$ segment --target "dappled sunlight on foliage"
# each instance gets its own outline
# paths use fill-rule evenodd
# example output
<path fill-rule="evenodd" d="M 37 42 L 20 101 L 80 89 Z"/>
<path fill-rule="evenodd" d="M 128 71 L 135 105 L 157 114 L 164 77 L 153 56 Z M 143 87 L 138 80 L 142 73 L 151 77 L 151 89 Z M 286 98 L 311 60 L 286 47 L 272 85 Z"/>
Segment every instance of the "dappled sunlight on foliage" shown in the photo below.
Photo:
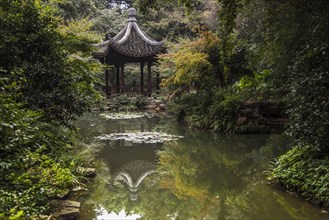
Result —
<path fill-rule="evenodd" d="M 0 67 L 1 74 L 0 81 L 0 134 L 1 138 L 0 149 L 1 160 L 0 165 L 0 218 L 11 219 L 32 219 L 41 214 L 50 213 L 49 201 L 57 197 L 69 188 L 81 183 L 84 175 L 77 169 L 81 165 L 86 165 L 82 158 L 73 152 L 75 139 L 75 133 L 70 124 L 70 120 L 74 119 L 86 111 L 101 99 L 101 95 L 95 90 L 95 86 L 98 82 L 97 74 L 101 69 L 101 65 L 89 57 L 92 50 L 91 43 L 98 40 L 97 35 L 89 32 L 90 24 L 85 20 L 64 23 L 57 15 L 56 1 L 48 2 L 36 0 L 12 1 L 6 0 L 0 2 L 0 42 Z"/>

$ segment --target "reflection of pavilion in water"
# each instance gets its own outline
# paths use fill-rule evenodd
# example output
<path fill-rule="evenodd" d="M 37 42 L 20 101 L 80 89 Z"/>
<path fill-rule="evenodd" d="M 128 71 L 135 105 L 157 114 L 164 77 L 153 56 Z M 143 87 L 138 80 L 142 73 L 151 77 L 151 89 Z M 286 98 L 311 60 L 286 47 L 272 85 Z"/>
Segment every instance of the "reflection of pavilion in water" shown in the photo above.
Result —
<path fill-rule="evenodd" d="M 138 191 L 144 179 L 149 175 L 155 172 L 156 166 L 156 150 L 160 150 L 163 144 L 161 143 L 154 143 L 150 144 L 146 143 L 141 143 L 135 144 L 127 142 L 124 140 L 118 140 L 114 141 L 106 140 L 106 144 L 99 155 L 109 167 L 112 174 L 113 174 L 112 179 L 114 182 L 110 183 L 113 184 L 118 181 L 124 183 L 128 188 L 130 192 L 130 199 L 135 202 L 138 198 Z M 114 133 L 147 132 L 152 131 L 154 126 L 157 123 L 155 119 L 143 118 L 144 119 L 129 120 L 129 123 L 125 120 L 113 120 L 106 124 L 105 130 L 107 134 Z"/>
<path fill-rule="evenodd" d="M 103 155 L 108 157 L 107 162 L 113 175 L 112 178 L 113 182 L 111 184 L 115 185 L 115 182 L 123 182 L 130 192 L 130 200 L 135 201 L 138 199 L 138 191 L 144 179 L 151 174 L 155 172 L 156 168 L 156 159 L 155 150 L 160 148 L 159 144 L 155 147 L 151 144 L 133 144 L 132 146 L 126 147 L 119 146 L 119 147 L 113 149 L 109 148 L 109 151 L 105 151 Z M 113 158 L 109 156 L 113 154 Z"/>
<path fill-rule="evenodd" d="M 137 161 L 132 161 L 127 163 L 123 165 L 122 166 L 114 176 L 114 181 L 118 181 L 121 180 L 125 182 L 125 184 L 129 187 L 130 195 L 130 199 L 135 202 L 138 198 L 138 196 L 137 192 L 139 188 L 142 181 L 149 175 L 155 172 L 156 164 L 155 162 L 142 160 L 135 160 Z"/>
<path fill-rule="evenodd" d="M 124 123 L 119 121 L 119 123 L 116 123 L 116 126 L 112 126 L 112 128 L 115 132 L 120 133 L 138 131 L 142 131 L 140 132 L 148 131 L 152 131 L 153 124 L 152 121 L 149 120 L 137 119 L 137 121 L 138 122 L 134 123 L 130 121 L 129 123 Z"/>
<path fill-rule="evenodd" d="M 158 120 L 155 119 L 157 118 L 139 118 L 141 119 L 121 120 L 113 120 L 106 123 L 104 128 L 107 134 L 114 133 L 125 133 L 144 132 L 150 132 L 152 131 L 154 126 L 156 125 Z M 110 147 L 110 145 L 119 146 L 124 147 L 132 144 L 128 143 L 127 143 L 123 140 L 118 140 L 115 142 L 108 140 L 106 140 L 106 147 Z"/>

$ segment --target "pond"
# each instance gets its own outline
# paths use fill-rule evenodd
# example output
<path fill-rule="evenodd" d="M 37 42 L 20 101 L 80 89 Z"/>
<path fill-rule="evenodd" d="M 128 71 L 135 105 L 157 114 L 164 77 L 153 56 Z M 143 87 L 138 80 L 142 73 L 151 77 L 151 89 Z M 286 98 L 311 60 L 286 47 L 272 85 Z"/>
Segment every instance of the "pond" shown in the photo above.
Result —
<path fill-rule="evenodd" d="M 83 117 L 74 124 L 79 127 L 82 141 L 98 151 L 98 159 L 104 163 L 93 184 L 89 186 L 88 194 L 81 198 L 82 206 L 80 220 L 101 219 L 143 219 L 154 220 L 179 219 L 183 220 L 192 219 L 257 219 L 261 220 L 278 219 L 308 219 L 326 220 L 329 216 L 320 209 L 293 195 L 269 185 L 266 174 L 271 168 L 271 164 L 277 156 L 285 152 L 284 145 L 285 139 L 280 135 L 237 135 L 231 136 L 214 134 L 207 132 L 194 131 L 173 123 L 171 119 L 164 116 L 145 114 L 139 116 L 129 117 L 117 115 L 91 114 Z"/>

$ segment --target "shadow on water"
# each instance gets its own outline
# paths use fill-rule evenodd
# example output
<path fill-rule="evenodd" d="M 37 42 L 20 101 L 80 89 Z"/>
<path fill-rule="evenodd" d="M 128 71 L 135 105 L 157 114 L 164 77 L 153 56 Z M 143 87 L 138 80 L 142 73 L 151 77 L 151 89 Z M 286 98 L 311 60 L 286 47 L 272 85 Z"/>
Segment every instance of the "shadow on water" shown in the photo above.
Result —
<path fill-rule="evenodd" d="M 266 181 L 266 176 L 263 171 L 270 169 L 268 162 L 285 152 L 286 138 L 279 135 L 271 137 L 267 135 L 243 135 L 233 136 L 219 135 L 215 137 L 208 132 L 198 132 L 192 131 L 170 122 L 169 118 L 161 117 L 144 117 L 139 119 L 113 120 L 107 120 L 96 115 L 87 115 L 75 123 L 79 127 L 82 141 L 100 149 L 98 158 L 104 162 L 105 169 L 100 170 L 94 182 L 90 187 L 89 194 L 81 199 L 83 203 L 80 219 L 84 220 L 93 219 L 147 219 L 151 220 L 174 219 L 263 219 L 328 219 L 328 215 L 321 213 L 321 210 L 306 202 L 287 193 L 269 186 Z M 100 135 L 118 133 L 150 132 L 153 131 L 162 132 L 185 137 L 162 143 L 132 143 L 126 140 L 101 140 L 94 138 Z"/>

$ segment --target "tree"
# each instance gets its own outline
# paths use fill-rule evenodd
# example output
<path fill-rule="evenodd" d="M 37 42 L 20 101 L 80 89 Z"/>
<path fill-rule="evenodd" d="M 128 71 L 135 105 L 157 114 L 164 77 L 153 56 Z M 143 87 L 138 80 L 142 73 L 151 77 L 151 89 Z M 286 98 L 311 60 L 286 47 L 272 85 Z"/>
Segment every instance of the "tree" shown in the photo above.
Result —
<path fill-rule="evenodd" d="M 90 21 L 93 25 L 92 26 L 92 30 L 93 30 L 101 34 L 101 35 L 110 34 L 111 37 L 114 37 L 126 24 L 127 17 L 126 13 L 123 13 L 120 8 L 116 7 L 111 7 L 113 8 L 106 8 L 97 10 L 90 20 Z"/>
<path fill-rule="evenodd" d="M 259 73 L 269 70 L 268 79 L 277 99 L 283 99 L 288 100 L 288 110 L 290 121 L 290 127 L 289 132 L 304 145 L 312 145 L 324 153 L 328 153 L 328 113 L 328 73 L 327 69 L 328 65 L 328 26 L 326 22 L 328 18 L 327 11 L 329 7 L 328 1 L 306 1 L 302 0 L 292 1 L 272 1 L 254 0 L 250 1 L 238 0 L 217 0 L 220 5 L 219 16 L 219 68 L 228 84 L 233 84 L 245 75 L 251 75 L 255 71 Z M 181 0 L 180 3 L 192 9 L 198 1 L 190 0 Z M 152 5 L 149 0 L 139 3 Z M 159 4 L 160 0 L 150 1 Z"/>
<path fill-rule="evenodd" d="M 93 17 L 95 13 L 99 10 L 104 9 L 106 6 L 106 0 L 66 0 L 64 1 L 60 1 L 56 4 L 59 10 L 58 13 L 66 20 L 77 20 L 82 19 L 88 17 Z"/>
<path fill-rule="evenodd" d="M 311 145 L 324 152 L 328 152 L 328 136 L 326 135 L 329 131 L 328 122 L 328 81 L 327 83 L 328 73 L 326 70 L 328 66 L 327 55 L 329 41 L 328 40 L 328 25 L 325 24 L 329 17 L 325 11 L 329 9 L 329 5 L 327 1 L 275 1 L 271 2 L 259 0 L 255 0 L 247 3 L 240 7 L 241 8 L 237 28 L 241 37 L 247 41 L 252 55 L 249 58 L 250 63 L 259 71 L 266 69 L 270 70 L 269 79 L 272 83 L 272 88 L 276 93 L 276 97 L 285 97 L 288 102 L 288 110 L 290 122 L 289 133 L 295 137 L 303 146 Z"/>
<path fill-rule="evenodd" d="M 98 63 L 89 57 L 92 50 L 91 43 L 95 41 L 95 37 L 86 29 L 91 26 L 84 22 L 79 22 L 71 23 L 69 26 L 61 25 L 58 19 L 55 19 L 51 8 L 40 1 L 26 0 L 21 2 L 15 1 L 3 0 L 0 5 L 2 13 L 1 14 L 0 56 L 2 57 L 0 63 L 2 75 L 9 79 L 7 82 L 9 84 L 20 81 L 26 82 L 20 86 L 18 92 L 22 93 L 20 102 L 24 103 L 29 108 L 37 111 L 41 110 L 45 113 L 43 119 L 48 121 L 55 120 L 65 123 L 86 111 L 95 101 L 99 100 L 100 96 L 94 89 L 94 84 L 97 82 L 96 73 L 101 69 Z"/>
<path fill-rule="evenodd" d="M 91 25 L 85 21 L 64 24 L 61 19 L 55 16 L 56 10 L 50 2 L 35 0 L 27 0 L 19 1 L 5 0 L 0 2 L 0 99 L 0 134 L 1 138 L 0 147 L 0 218 L 9 219 L 24 219 L 37 218 L 40 213 L 49 212 L 49 199 L 53 198 L 75 184 L 79 183 L 79 173 L 77 169 L 77 156 L 72 156 L 72 144 L 74 140 L 74 129 L 68 129 L 70 121 L 89 109 L 94 102 L 100 99 L 100 94 L 95 90 L 96 74 L 101 66 L 94 60 L 89 57 L 92 50 L 90 43 L 95 41 L 96 36 L 87 30 Z"/>

